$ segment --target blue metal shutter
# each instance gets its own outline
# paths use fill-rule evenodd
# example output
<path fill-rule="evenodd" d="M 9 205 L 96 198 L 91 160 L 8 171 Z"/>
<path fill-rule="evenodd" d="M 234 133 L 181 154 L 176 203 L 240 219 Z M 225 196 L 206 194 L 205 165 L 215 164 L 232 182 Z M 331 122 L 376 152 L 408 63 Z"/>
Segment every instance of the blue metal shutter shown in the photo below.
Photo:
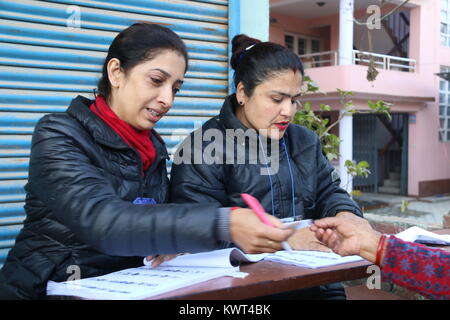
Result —
<path fill-rule="evenodd" d="M 23 208 L 25 197 L 24 186 L 27 180 L 30 142 L 35 123 L 45 114 L 65 111 L 72 98 L 79 94 L 91 97 L 99 77 L 102 63 L 109 45 L 118 32 L 135 22 L 144 21 L 163 24 L 178 33 L 186 43 L 190 54 L 190 66 L 182 89 L 179 93 L 172 109 L 158 124 L 157 128 L 167 143 L 169 152 L 173 153 L 175 147 L 189 132 L 217 113 L 228 91 L 228 0 L 201 0 L 195 1 L 173 0 L 169 1 L 133 0 L 57 0 L 53 1 L 11 0 L 1 0 L 0 5 L 0 268 L 21 227 L 25 214 Z M 76 11 L 79 15 L 80 28 L 73 24 Z"/>

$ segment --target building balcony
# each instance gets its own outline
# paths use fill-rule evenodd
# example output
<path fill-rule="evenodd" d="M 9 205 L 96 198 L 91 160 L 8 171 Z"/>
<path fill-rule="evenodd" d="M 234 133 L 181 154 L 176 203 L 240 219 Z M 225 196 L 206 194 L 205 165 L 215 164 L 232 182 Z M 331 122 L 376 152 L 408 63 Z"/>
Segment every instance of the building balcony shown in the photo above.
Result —
<path fill-rule="evenodd" d="M 305 72 L 319 87 L 321 91 L 328 93 L 337 93 L 336 88 L 347 91 L 351 91 L 361 97 L 365 95 L 368 98 L 386 99 L 390 101 L 417 101 L 430 101 L 430 87 L 433 84 L 427 83 L 427 78 L 419 72 L 416 59 L 412 59 L 367 52 L 363 51 L 353 50 L 352 61 L 352 65 L 338 65 L 338 51 L 328 51 L 311 54 L 300 55 L 305 68 Z M 373 57 L 374 63 L 378 73 L 376 80 L 371 82 L 367 80 L 367 74 L 370 58 Z"/>
<path fill-rule="evenodd" d="M 377 69 L 398 71 L 407 72 L 416 72 L 417 70 L 416 66 L 417 64 L 415 59 L 404 58 L 400 57 L 369 52 L 363 51 L 353 50 L 352 60 L 352 64 L 357 65 L 363 65 L 368 66 L 372 56 L 375 66 Z M 329 51 L 300 55 L 299 56 L 303 63 L 305 68 L 315 68 L 327 66 L 334 66 L 338 65 L 338 51 L 334 50 L 335 51 Z"/>

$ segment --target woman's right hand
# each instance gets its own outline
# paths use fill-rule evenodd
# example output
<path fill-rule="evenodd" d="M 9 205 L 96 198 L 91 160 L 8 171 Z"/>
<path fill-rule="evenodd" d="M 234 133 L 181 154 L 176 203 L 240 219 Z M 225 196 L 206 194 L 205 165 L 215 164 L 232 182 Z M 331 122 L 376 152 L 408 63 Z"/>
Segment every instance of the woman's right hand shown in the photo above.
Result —
<path fill-rule="evenodd" d="M 308 251 L 310 250 L 326 252 L 332 252 L 332 250 L 317 240 L 315 233 L 308 228 L 303 228 L 295 231 L 292 237 L 290 237 L 288 242 L 293 250 L 304 250 Z"/>
<path fill-rule="evenodd" d="M 273 225 L 273 227 L 264 224 L 256 215 L 252 210 L 240 208 L 232 211 L 230 215 L 230 232 L 232 241 L 246 253 L 271 253 L 282 249 L 281 242 L 285 241 L 292 235 L 293 231 L 292 229 L 283 229 L 283 223 L 278 219 L 266 213 L 267 217 Z"/>

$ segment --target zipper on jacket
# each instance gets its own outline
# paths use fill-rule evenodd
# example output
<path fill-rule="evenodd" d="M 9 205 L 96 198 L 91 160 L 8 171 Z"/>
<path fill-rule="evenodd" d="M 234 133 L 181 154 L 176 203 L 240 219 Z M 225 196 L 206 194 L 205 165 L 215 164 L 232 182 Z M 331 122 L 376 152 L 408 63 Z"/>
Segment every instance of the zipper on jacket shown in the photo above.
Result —
<path fill-rule="evenodd" d="M 284 218 L 286 214 L 284 213 L 286 213 L 285 209 L 283 196 L 283 192 L 281 184 L 281 180 L 278 175 L 277 173 L 275 176 L 277 181 L 278 182 L 274 184 L 277 185 L 278 183 L 279 197 L 282 211 L 282 215 L 281 213 L 280 218 Z"/>
<path fill-rule="evenodd" d="M 162 159 L 167 159 L 167 157 L 160 157 L 156 156 L 154 160 L 154 164 L 151 165 L 144 174 L 143 179 L 141 183 L 140 191 L 139 194 L 143 197 L 145 198 L 149 196 L 149 194 L 147 191 L 148 182 L 149 178 L 149 175 L 154 172 L 157 172 L 156 168 L 157 169 Z M 142 161 L 139 155 L 140 163 L 140 168 L 142 172 Z"/>

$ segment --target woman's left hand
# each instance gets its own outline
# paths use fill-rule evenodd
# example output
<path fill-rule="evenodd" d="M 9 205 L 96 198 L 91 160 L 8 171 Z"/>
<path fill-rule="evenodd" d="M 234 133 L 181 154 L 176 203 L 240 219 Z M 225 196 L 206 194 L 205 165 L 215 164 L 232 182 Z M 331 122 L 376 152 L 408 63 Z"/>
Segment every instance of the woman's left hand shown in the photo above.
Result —
<path fill-rule="evenodd" d="M 332 252 L 332 250 L 327 247 L 317 240 L 315 233 L 308 228 L 303 228 L 295 231 L 295 232 L 288 240 L 289 244 L 293 250 L 302 250 Z"/>
<path fill-rule="evenodd" d="M 163 262 L 171 260 L 180 255 L 181 255 L 185 254 L 183 253 L 179 254 L 161 255 L 151 256 L 147 256 L 146 259 L 148 261 L 152 261 L 151 266 L 153 268 L 155 268 L 159 266 Z"/>

